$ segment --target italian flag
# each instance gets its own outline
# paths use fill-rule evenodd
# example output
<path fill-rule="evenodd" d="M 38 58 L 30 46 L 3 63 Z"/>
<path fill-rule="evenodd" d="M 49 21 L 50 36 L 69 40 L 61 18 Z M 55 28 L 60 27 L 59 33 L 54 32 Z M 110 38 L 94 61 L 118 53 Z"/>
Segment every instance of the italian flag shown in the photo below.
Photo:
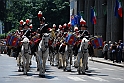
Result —
<path fill-rule="evenodd" d="M 122 13 L 122 9 L 121 2 L 118 0 L 116 0 L 115 11 L 115 16 L 118 17 L 120 16 L 121 18 L 123 14 Z"/>
<path fill-rule="evenodd" d="M 119 16 L 122 17 L 122 9 L 121 2 L 119 2 L 119 6 L 118 11 Z"/>
<path fill-rule="evenodd" d="M 91 22 L 92 24 L 96 24 L 96 13 L 94 9 L 92 7 L 91 10 Z"/>

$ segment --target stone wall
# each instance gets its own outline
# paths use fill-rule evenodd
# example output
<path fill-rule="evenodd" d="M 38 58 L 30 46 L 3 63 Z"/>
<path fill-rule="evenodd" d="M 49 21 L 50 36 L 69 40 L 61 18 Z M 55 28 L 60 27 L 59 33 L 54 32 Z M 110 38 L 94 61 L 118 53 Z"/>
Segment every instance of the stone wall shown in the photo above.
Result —
<path fill-rule="evenodd" d="M 75 5 L 76 7 L 74 8 L 77 8 L 77 11 L 75 11 L 75 13 L 78 12 L 79 11 L 83 11 L 84 13 L 84 19 L 85 19 L 87 23 L 88 29 L 92 35 L 100 35 L 102 36 L 104 40 L 109 41 L 109 40 L 113 41 L 117 41 L 121 39 L 122 40 L 124 41 L 124 13 L 123 14 L 123 18 L 117 17 L 114 15 L 114 9 L 116 2 L 116 0 L 74 0 L 76 5 Z M 90 7 L 95 7 L 97 15 L 97 23 L 98 24 L 94 25 L 90 22 L 91 13 L 90 9 L 92 8 Z M 120 0 L 122 1 L 123 11 L 124 11 L 124 0 Z M 105 15 L 105 9 L 107 13 Z"/>

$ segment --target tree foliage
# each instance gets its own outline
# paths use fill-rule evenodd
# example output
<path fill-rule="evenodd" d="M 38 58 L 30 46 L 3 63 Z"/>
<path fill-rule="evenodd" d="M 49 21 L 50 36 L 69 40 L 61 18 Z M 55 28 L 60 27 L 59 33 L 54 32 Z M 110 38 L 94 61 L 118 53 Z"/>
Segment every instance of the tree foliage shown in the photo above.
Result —
<path fill-rule="evenodd" d="M 6 16 L 7 16 L 6 20 L 7 22 L 11 22 L 14 26 L 14 28 L 17 28 L 19 24 L 20 19 L 21 20 L 24 20 L 24 22 L 27 18 L 32 19 L 33 28 L 38 28 L 39 26 L 39 20 L 37 16 L 38 11 L 42 11 L 43 13 L 43 15 L 46 19 L 46 21 L 51 27 L 53 23 L 58 24 L 56 25 L 67 23 L 69 22 L 69 11 L 70 13 L 69 4 L 69 0 L 33 0 L 29 2 L 28 0 L 27 1 L 23 0 L 12 0 L 12 2 L 9 6 L 9 8 L 7 8 L 7 11 Z"/>
<path fill-rule="evenodd" d="M 5 9 L 5 5 L 4 7 L 5 4 L 5 1 L 1 0 L 0 1 L 0 20 L 3 21 L 4 21 L 5 14 L 5 10 L 4 12 Z"/>

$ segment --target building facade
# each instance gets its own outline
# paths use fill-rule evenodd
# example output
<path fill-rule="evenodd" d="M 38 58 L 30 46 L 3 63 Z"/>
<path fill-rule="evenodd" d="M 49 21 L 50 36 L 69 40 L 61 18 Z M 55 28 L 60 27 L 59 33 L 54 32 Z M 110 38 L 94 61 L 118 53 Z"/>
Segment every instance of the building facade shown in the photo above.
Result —
<path fill-rule="evenodd" d="M 91 35 L 99 35 L 103 37 L 103 40 L 110 41 L 110 40 L 113 41 L 123 40 L 124 43 L 124 13 L 123 13 L 123 17 L 116 17 L 114 13 L 114 9 L 116 4 L 116 0 L 70 0 L 70 15 L 76 15 L 78 11 L 79 12 L 83 12 L 83 18 L 86 20 L 87 24 L 86 24 L 88 27 L 89 32 L 90 30 Z M 91 7 L 94 7 L 96 11 L 97 16 L 96 17 L 96 24 L 92 24 L 90 21 L 91 15 Z M 121 0 L 122 6 L 123 11 L 124 11 L 124 0 Z"/>
<path fill-rule="evenodd" d="M 1 20 L 0 21 L 0 34 L 3 34 L 3 24 Z"/>

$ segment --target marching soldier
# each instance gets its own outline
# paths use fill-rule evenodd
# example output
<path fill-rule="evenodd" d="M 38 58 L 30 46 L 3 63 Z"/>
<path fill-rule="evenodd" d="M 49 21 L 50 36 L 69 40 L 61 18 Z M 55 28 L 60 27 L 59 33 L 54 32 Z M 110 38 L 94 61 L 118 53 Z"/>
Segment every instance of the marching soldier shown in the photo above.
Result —
<path fill-rule="evenodd" d="M 20 38 L 19 43 L 17 47 L 17 57 L 18 55 L 17 60 L 17 64 L 19 67 L 18 71 L 20 72 L 21 71 L 21 67 L 20 66 L 22 65 L 21 56 L 22 58 L 21 51 L 21 42 L 23 34 L 23 25 L 24 21 L 22 20 L 21 19 L 19 26 L 18 30 L 17 30 L 16 34 L 19 38 L 19 40 Z"/>
<path fill-rule="evenodd" d="M 16 34 L 19 38 L 20 40 L 23 34 L 23 20 L 21 20 L 19 26 L 18 31 L 17 29 Z"/>
<path fill-rule="evenodd" d="M 88 39 L 90 38 L 90 34 L 88 30 L 86 29 L 89 27 L 86 26 L 86 22 L 82 17 L 80 21 L 80 26 L 81 30 L 79 31 L 80 33 L 80 39 L 83 39 L 84 37 Z M 86 64 L 85 70 L 88 70 L 88 56 L 89 54 L 83 58 L 86 58 L 86 60 L 87 58 L 86 63 L 83 64 Z"/>
<path fill-rule="evenodd" d="M 71 32 L 72 32 L 71 22 L 69 22 L 68 25 L 68 31 Z"/>
<path fill-rule="evenodd" d="M 86 26 L 86 22 L 87 21 L 83 20 L 83 18 L 81 18 L 80 23 L 80 29 L 82 29 L 78 32 L 80 32 L 80 39 L 84 39 L 82 38 L 87 37 L 89 38 L 90 36 L 90 34 L 88 30 L 86 29 L 89 27 Z"/>
<path fill-rule="evenodd" d="M 28 19 L 27 18 L 25 23 L 24 21 L 23 30 L 23 36 L 26 36 L 30 41 L 31 39 L 31 34 L 32 32 L 29 25 L 30 24 L 30 20 Z"/>
<path fill-rule="evenodd" d="M 52 39 L 55 39 L 56 37 L 55 33 L 56 29 L 56 25 L 54 23 L 53 26 L 51 33 Z"/>
<path fill-rule="evenodd" d="M 40 27 L 36 30 L 35 35 L 37 38 L 34 42 L 34 44 L 35 44 L 33 48 L 33 52 L 35 52 L 37 55 L 36 51 L 38 50 L 38 46 L 42 38 L 43 34 L 48 32 L 48 24 L 45 23 L 45 19 L 42 15 L 42 12 L 40 11 L 38 12 L 38 16 L 40 23 Z M 35 53 L 33 53 L 33 54 L 34 54 Z"/>
<path fill-rule="evenodd" d="M 38 16 L 40 23 L 40 30 L 39 31 L 41 39 L 42 37 L 43 34 L 48 32 L 48 24 L 45 23 L 45 17 L 42 16 L 42 12 L 40 11 L 38 12 Z"/>
<path fill-rule="evenodd" d="M 48 31 L 48 24 L 45 23 L 45 19 L 46 18 L 42 17 L 40 19 L 40 31 L 41 29 L 40 33 L 42 37 L 43 33 L 47 33 Z"/>

